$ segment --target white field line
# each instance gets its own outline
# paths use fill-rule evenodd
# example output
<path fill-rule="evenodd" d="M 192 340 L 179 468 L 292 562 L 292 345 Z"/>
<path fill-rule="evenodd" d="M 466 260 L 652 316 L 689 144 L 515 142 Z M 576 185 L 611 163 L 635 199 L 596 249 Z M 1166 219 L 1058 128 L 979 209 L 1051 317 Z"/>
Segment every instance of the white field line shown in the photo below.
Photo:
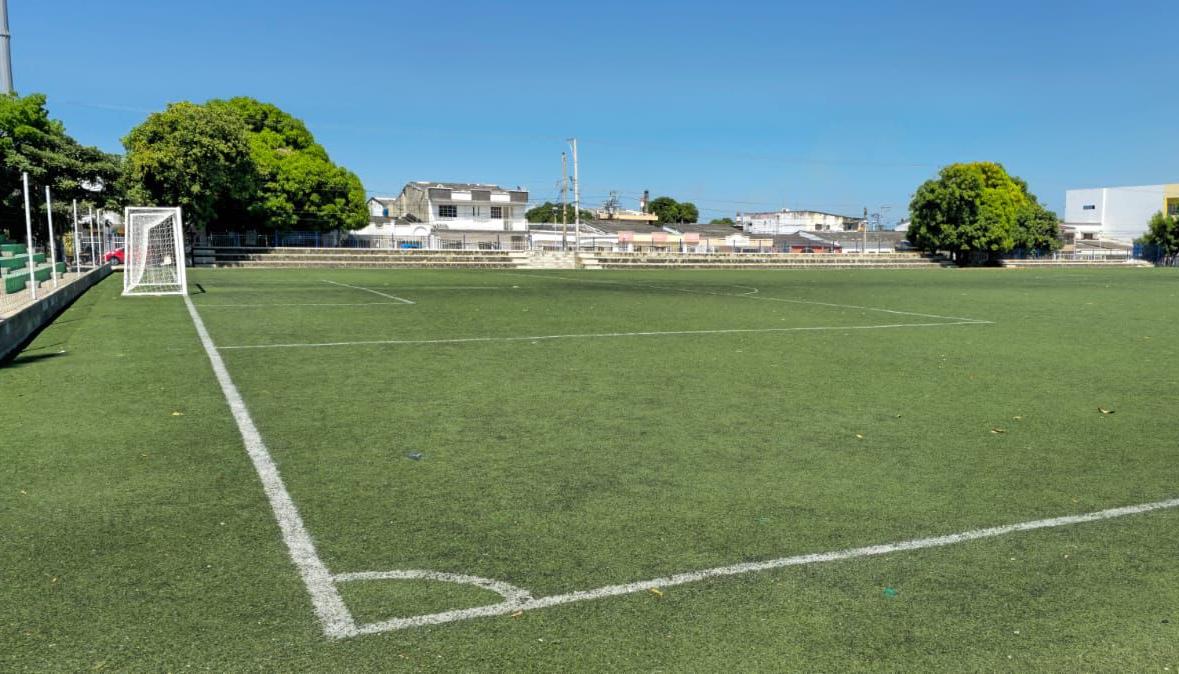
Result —
<path fill-rule="evenodd" d="M 196 330 L 237 425 L 247 452 L 255 468 L 279 526 L 290 555 L 309 593 L 316 613 L 327 637 L 340 638 L 356 634 L 356 624 L 341 597 L 327 568 L 319 557 L 314 543 L 246 406 L 192 301 L 186 296 L 185 301 Z"/>
<path fill-rule="evenodd" d="M 569 339 L 590 339 L 731 334 L 756 333 L 778 333 L 820 331 L 861 330 L 942 327 L 958 325 L 978 325 L 979 321 L 967 321 L 951 322 L 840 326 L 822 326 L 779 328 L 725 329 L 700 330 L 591 333 L 525 336 L 479 337 L 412 340 L 376 340 L 306 343 L 287 343 L 219 346 L 220 350 L 342 347 L 376 345 L 416 345 L 558 340 Z"/>
<path fill-rule="evenodd" d="M 1169 500 L 1109 509 L 1085 514 L 1037 520 L 934 537 L 820 553 L 808 554 L 763 561 L 717 567 L 647 580 L 537 598 L 524 598 L 528 593 L 513 586 L 507 586 L 518 593 L 499 592 L 505 599 L 503 603 L 359 625 L 355 634 L 373 634 L 409 628 L 512 613 L 629 594 L 687 584 L 709 579 L 789 567 L 884 555 L 899 552 L 941 547 L 1020 532 L 1092 522 L 1179 507 L 1178 498 Z M 342 580 L 353 580 L 406 577 L 425 578 L 421 575 L 404 576 L 360 573 L 336 577 Z M 476 578 L 474 584 L 484 587 L 495 581 Z M 437 579 L 458 582 L 455 577 Z M 417 575 L 423 572 L 405 572 Z"/>
<path fill-rule="evenodd" d="M 833 303 L 810 300 L 793 299 L 761 296 L 758 289 L 748 286 L 731 286 L 752 290 L 745 293 L 722 293 L 648 284 L 641 284 L 595 279 L 582 279 L 560 276 L 519 274 L 510 272 L 507 274 L 535 279 L 540 278 L 556 279 L 579 283 L 613 284 L 628 287 L 660 289 L 695 294 L 742 298 L 789 303 L 861 310 L 936 319 L 979 324 L 993 324 L 993 321 L 978 319 L 913 312 L 874 307 Z"/>
<path fill-rule="evenodd" d="M 401 302 L 405 304 L 415 304 L 415 302 L 396 296 L 368 288 L 332 281 L 324 279 L 323 282 L 335 285 L 363 291 L 371 293 Z"/>
<path fill-rule="evenodd" d="M 254 308 L 265 307 L 285 307 L 308 306 L 317 306 L 321 307 L 328 306 L 404 306 L 404 302 L 363 302 L 359 303 L 244 303 L 240 304 L 232 303 L 200 303 L 199 307 L 216 307 L 223 308 L 246 307 Z"/>

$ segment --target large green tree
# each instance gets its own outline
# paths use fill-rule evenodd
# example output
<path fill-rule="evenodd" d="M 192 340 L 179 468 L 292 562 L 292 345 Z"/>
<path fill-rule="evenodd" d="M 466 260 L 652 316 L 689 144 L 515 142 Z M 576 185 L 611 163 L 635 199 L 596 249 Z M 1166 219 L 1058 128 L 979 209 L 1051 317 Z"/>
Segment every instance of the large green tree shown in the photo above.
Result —
<path fill-rule="evenodd" d="M 699 218 L 699 212 L 696 206 L 691 202 L 678 202 L 671 197 L 661 196 L 651 201 L 647 210 L 659 217 L 658 224 L 689 223 L 696 223 Z"/>
<path fill-rule="evenodd" d="M 232 111 L 222 107 L 181 102 L 171 104 L 162 112 L 152 114 L 123 140 L 127 153 L 127 190 L 130 201 L 144 205 L 179 206 L 184 209 L 186 222 L 200 228 L 246 214 L 259 186 L 258 171 L 251 154 L 246 122 Z"/>
<path fill-rule="evenodd" d="M 547 201 L 526 211 L 525 216 L 526 221 L 530 223 L 562 223 L 562 205 Z M 565 222 L 572 224 L 575 220 L 575 210 L 572 204 L 564 204 Z M 588 222 L 596 217 L 590 210 L 581 209 L 581 222 Z"/>
<path fill-rule="evenodd" d="M 28 96 L 0 95 L 0 228 L 6 229 L 13 238 L 23 239 L 25 233 L 21 172 L 28 172 L 32 205 L 44 214 L 44 187 L 51 187 L 55 214 L 63 224 L 72 200 L 90 201 L 99 206 L 113 206 L 121 201 L 118 186 L 122 168 L 121 158 L 92 147 L 82 145 L 67 134 L 62 123 L 49 117 L 45 95 L 35 94 Z M 36 217 L 34 226 L 38 236 L 44 236 L 44 217 Z M 102 192 L 93 192 L 82 188 L 83 183 L 104 185 Z"/>
<path fill-rule="evenodd" d="M 1169 261 L 1179 255 L 1179 217 L 1166 215 L 1161 211 L 1154 214 L 1148 224 L 1148 231 L 1142 238 L 1142 243 L 1157 247 L 1157 254 Z"/>
<path fill-rule="evenodd" d="M 911 224 L 906 238 L 917 248 L 929 252 L 947 251 L 957 260 L 972 262 L 988 260 L 1018 248 L 1053 250 L 1059 246 L 1059 228 L 1056 215 L 1040 204 L 1021 179 L 1010 176 L 1000 164 L 989 162 L 950 165 L 940 170 L 938 178 L 927 181 L 919 187 L 910 204 Z"/>
<path fill-rule="evenodd" d="M 143 203 L 182 206 L 190 223 L 212 229 L 270 228 L 324 231 L 361 228 L 367 221 L 364 190 L 357 175 L 332 163 L 325 149 L 316 142 L 304 123 L 273 105 L 243 97 L 226 100 L 214 100 L 202 105 L 185 102 L 170 105 L 166 111 L 152 115 L 123 140 L 128 152 L 128 190 Z"/>
<path fill-rule="evenodd" d="M 355 174 L 331 162 L 327 152 L 314 138 L 303 122 L 273 105 L 244 97 L 238 97 L 224 101 L 210 101 L 209 107 L 222 107 L 236 113 L 246 124 L 251 156 L 257 171 L 258 191 L 249 211 L 258 225 L 275 228 L 325 231 L 361 228 L 367 223 L 368 217 L 363 186 Z"/>

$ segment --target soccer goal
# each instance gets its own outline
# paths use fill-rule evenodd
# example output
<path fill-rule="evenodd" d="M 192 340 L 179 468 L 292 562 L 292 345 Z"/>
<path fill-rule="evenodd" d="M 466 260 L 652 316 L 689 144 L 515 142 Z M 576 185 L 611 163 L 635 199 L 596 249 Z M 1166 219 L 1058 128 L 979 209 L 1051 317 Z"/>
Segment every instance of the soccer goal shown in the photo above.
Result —
<path fill-rule="evenodd" d="M 187 294 L 182 220 L 180 208 L 164 208 L 130 207 L 125 210 L 124 286 L 123 295 L 148 295 Z"/>

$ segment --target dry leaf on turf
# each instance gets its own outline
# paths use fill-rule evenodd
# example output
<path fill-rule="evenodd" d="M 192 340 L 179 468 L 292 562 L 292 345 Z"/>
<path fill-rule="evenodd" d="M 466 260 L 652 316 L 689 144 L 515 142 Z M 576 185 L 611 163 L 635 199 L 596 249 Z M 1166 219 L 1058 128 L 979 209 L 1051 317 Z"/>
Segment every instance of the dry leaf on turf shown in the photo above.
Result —
<path fill-rule="evenodd" d="M 991 432 L 995 434 L 1003 434 L 1007 432 L 1006 429 L 1005 429 L 997 427 L 991 429 Z"/>
<path fill-rule="evenodd" d="M 1115 410 L 1108 409 L 1101 407 L 1097 407 L 1098 411 L 1102 414 L 1107 415 L 1116 413 L 1115 412 Z"/>
<path fill-rule="evenodd" d="M 665 594 L 662 591 L 656 588 L 651 588 L 650 587 L 649 592 L 657 597 L 661 597 Z"/>

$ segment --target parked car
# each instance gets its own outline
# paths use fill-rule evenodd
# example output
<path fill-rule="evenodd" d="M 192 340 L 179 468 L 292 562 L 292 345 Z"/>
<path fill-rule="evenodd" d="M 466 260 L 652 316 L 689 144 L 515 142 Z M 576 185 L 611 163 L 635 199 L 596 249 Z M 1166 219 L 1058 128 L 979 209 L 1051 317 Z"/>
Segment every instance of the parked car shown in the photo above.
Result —
<path fill-rule="evenodd" d="M 104 262 L 112 262 L 119 265 L 125 264 L 125 248 L 121 247 L 105 254 L 104 258 Z"/>

